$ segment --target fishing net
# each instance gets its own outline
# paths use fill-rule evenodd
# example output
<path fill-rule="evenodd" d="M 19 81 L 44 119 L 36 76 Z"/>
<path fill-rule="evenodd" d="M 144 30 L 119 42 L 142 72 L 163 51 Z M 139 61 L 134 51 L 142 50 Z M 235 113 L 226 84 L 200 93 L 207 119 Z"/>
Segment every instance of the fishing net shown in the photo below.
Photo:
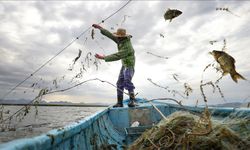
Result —
<path fill-rule="evenodd" d="M 221 121 L 221 120 L 214 118 L 210 118 L 209 110 L 205 110 L 201 116 L 195 115 L 188 112 L 179 111 L 172 114 L 165 119 L 160 121 L 156 126 L 146 131 L 131 145 L 130 144 L 129 150 L 144 150 L 177 149 L 198 149 L 209 150 L 214 149 L 233 150 L 246 150 L 250 145 L 250 119 L 235 119 L 229 118 L 231 119 Z"/>

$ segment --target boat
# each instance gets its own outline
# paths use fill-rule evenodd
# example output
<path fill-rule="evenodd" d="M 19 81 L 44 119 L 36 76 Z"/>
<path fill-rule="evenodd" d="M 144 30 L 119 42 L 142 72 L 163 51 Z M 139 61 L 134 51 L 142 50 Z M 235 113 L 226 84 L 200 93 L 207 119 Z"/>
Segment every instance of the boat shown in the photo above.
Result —
<path fill-rule="evenodd" d="M 168 103 L 165 101 L 155 100 L 150 102 L 144 99 L 140 99 L 136 99 L 139 106 L 133 107 L 127 107 L 129 100 L 124 100 L 124 107 L 114 108 L 111 106 L 88 117 L 64 127 L 52 130 L 39 136 L 34 137 L 14 140 L 0 145 L 0 150 L 62 150 L 102 150 L 113 149 L 122 150 L 132 143 L 146 130 L 151 128 L 159 122 L 162 118 L 162 116 L 159 112 L 166 116 L 170 115 L 174 112 L 182 110 L 200 114 L 204 111 L 204 107 L 184 106 L 186 107 L 176 104 Z M 246 108 L 233 108 L 211 107 L 209 109 L 213 117 L 227 117 L 233 114 L 234 117 L 250 119 L 250 109 Z"/>

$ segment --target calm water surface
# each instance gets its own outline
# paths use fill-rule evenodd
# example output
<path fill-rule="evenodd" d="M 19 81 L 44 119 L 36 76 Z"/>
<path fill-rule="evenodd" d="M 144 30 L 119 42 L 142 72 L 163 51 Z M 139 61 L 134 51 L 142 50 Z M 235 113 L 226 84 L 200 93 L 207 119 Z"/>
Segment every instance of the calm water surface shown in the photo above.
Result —
<path fill-rule="evenodd" d="M 82 119 L 98 111 L 105 109 L 104 107 L 49 107 L 45 106 L 41 107 L 42 106 L 38 107 L 38 114 L 36 117 L 35 113 L 35 110 L 32 106 L 31 112 L 20 122 L 15 119 L 13 119 L 13 120 L 10 127 L 16 131 L 4 131 L 0 132 L 0 143 L 3 143 L 15 139 L 31 137 L 45 133 L 49 131 L 50 130 L 58 128 L 65 126 Z M 20 106 L 5 106 L 4 108 L 4 112 L 6 112 L 3 117 L 6 117 L 21 108 Z M 8 112 L 9 109 L 9 114 Z"/>

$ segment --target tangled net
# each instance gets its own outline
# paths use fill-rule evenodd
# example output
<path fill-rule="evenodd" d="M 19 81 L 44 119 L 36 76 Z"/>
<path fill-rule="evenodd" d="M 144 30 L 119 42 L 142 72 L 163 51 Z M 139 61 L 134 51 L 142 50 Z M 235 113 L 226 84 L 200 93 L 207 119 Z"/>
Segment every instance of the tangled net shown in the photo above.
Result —
<path fill-rule="evenodd" d="M 234 121 L 226 122 L 217 121 L 210 118 L 211 115 L 206 108 L 201 116 L 194 115 L 188 112 L 179 111 L 172 114 L 162 121 L 156 126 L 151 129 L 146 131 L 131 145 L 130 144 L 129 150 L 150 150 L 183 149 L 196 150 L 200 149 L 207 150 L 214 149 L 233 150 L 246 150 L 250 145 L 250 129 L 249 131 L 250 124 L 250 120 L 246 119 Z"/>

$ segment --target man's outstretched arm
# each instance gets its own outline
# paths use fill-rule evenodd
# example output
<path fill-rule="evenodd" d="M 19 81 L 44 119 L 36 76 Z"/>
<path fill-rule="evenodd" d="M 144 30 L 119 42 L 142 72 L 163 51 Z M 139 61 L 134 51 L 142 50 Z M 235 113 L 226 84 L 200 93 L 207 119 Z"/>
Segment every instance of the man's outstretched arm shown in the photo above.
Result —
<path fill-rule="evenodd" d="M 128 56 L 129 54 L 127 51 L 123 50 L 120 51 L 116 53 L 112 54 L 111 54 L 107 56 L 99 54 L 95 54 L 95 56 L 96 58 L 105 60 L 106 62 L 115 61 L 119 60 Z"/>
<path fill-rule="evenodd" d="M 91 25 L 95 28 L 100 30 L 102 34 L 106 36 L 112 40 L 117 43 L 117 38 L 110 32 L 99 25 L 95 24 Z"/>
<path fill-rule="evenodd" d="M 118 52 L 110 55 L 106 56 L 103 58 L 106 62 L 115 61 L 122 59 L 128 56 L 129 55 L 131 54 L 129 53 L 125 50 L 122 50 Z"/>

